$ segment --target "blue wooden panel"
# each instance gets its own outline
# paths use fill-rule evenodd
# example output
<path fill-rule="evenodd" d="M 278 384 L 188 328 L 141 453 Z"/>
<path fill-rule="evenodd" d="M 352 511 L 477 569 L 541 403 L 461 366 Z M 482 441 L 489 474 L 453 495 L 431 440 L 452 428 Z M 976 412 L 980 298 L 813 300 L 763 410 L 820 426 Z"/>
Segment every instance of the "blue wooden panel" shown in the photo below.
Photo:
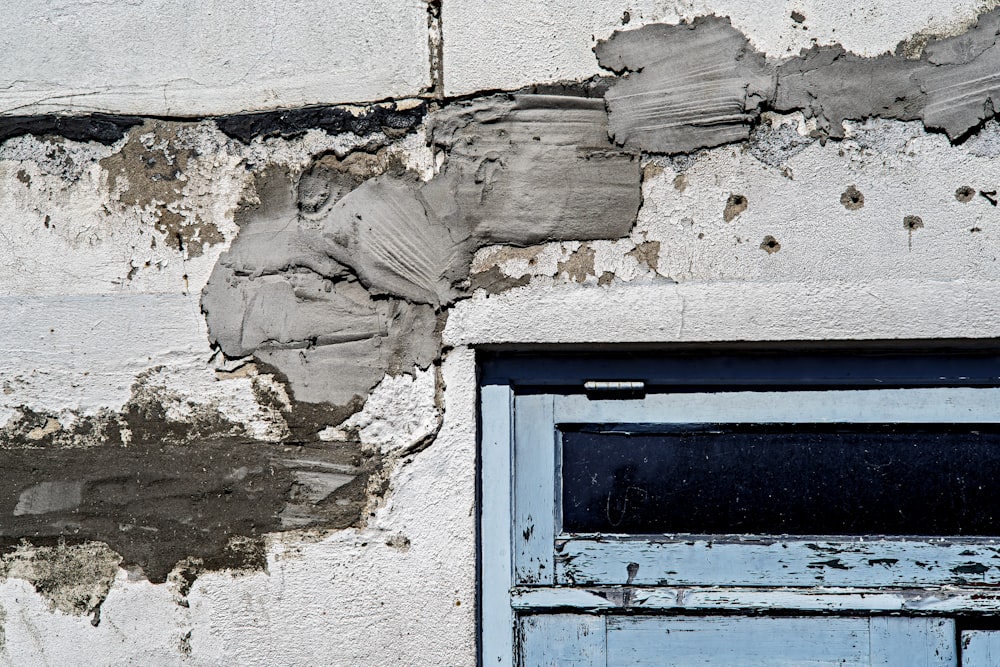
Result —
<path fill-rule="evenodd" d="M 811 391 L 744 391 L 720 393 L 671 393 L 650 395 L 641 400 L 596 400 L 577 394 L 556 397 L 553 416 L 556 423 L 843 423 L 947 423 L 1000 423 L 1000 388 L 935 388 L 930 389 L 910 389 Z"/>
<path fill-rule="evenodd" d="M 758 618 L 736 617 L 696 618 L 611 616 L 607 622 L 607 667 L 689 667 L 696 664 L 711 667 L 915 667 L 951 667 L 955 666 L 954 627 L 948 637 L 949 622 L 943 620 L 943 627 L 928 627 L 927 619 L 839 618 Z"/>
<path fill-rule="evenodd" d="M 1000 667 L 1000 631 L 990 631 L 974 630 L 972 631 L 963 631 L 960 638 L 961 656 L 961 667 Z"/>
<path fill-rule="evenodd" d="M 626 609 L 631 611 L 720 613 L 725 612 L 761 613 L 768 612 L 818 612 L 826 614 L 863 615 L 874 613 L 907 613 L 944 615 L 973 610 L 979 613 L 1000 614 L 1000 594 L 990 589 L 967 587 L 962 588 L 898 589 L 829 588 L 693 587 L 678 588 L 662 587 L 611 587 L 590 588 L 570 587 L 539 588 L 535 587 L 514 588 L 512 602 L 516 610 L 529 611 L 574 608 L 587 611 Z"/>
<path fill-rule="evenodd" d="M 483 664 L 498 667 L 511 667 L 513 660 L 514 630 L 514 616 L 510 605 L 509 592 L 512 582 L 512 517 L 511 496 L 512 474 L 511 466 L 513 393 L 509 387 L 499 386 L 482 387 L 481 402 L 481 447 L 480 451 L 481 471 L 480 528 L 484 545 L 488 545 L 481 562 L 481 589 L 480 604 Z"/>
<path fill-rule="evenodd" d="M 552 413 L 554 398 L 550 395 L 516 396 L 514 406 L 515 443 L 514 450 L 514 549 L 515 581 L 520 584 L 554 584 L 553 548 L 555 527 L 555 437 Z"/>
<path fill-rule="evenodd" d="M 881 587 L 1000 584 L 1000 547 L 996 540 L 918 541 L 875 539 L 857 539 L 839 542 L 821 538 L 814 541 L 781 539 L 759 540 L 733 538 L 729 541 L 681 538 L 671 541 L 636 539 L 573 539 L 560 542 L 556 563 L 557 583 L 575 585 L 706 586 L 802 586 Z"/>
<path fill-rule="evenodd" d="M 956 629 L 954 620 L 942 618 L 909 618 L 880 616 L 870 618 L 870 636 L 871 664 L 898 667 L 954 667 L 957 663 Z"/>
<path fill-rule="evenodd" d="M 567 614 L 542 614 L 526 616 L 520 619 L 520 667 L 606 667 L 606 636 L 605 617 Z"/>

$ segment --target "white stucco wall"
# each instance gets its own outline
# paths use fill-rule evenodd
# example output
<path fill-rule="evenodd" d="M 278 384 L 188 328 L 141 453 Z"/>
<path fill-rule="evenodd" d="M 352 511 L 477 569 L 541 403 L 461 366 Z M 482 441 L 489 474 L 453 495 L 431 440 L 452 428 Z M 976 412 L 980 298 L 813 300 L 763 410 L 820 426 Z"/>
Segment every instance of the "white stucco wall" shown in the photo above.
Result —
<path fill-rule="evenodd" d="M 59 612 L 21 577 L 0 581 L 0 664 L 31 665 L 473 665 L 476 645 L 476 424 L 475 345 L 502 343 L 585 343 L 970 337 L 1000 337 L 1000 267 L 997 262 L 998 210 L 980 195 L 962 204 L 955 189 L 996 190 L 1000 179 L 1000 133 L 992 126 L 958 147 L 912 123 L 876 122 L 857 126 L 844 142 L 815 143 L 778 164 L 765 164 L 744 144 L 712 149 L 685 161 L 647 160 L 639 221 L 628 239 L 585 243 L 595 259 L 572 275 L 561 267 L 585 246 L 578 242 L 542 245 L 498 261 L 495 248 L 480 250 L 473 270 L 496 265 L 511 278 L 531 276 L 530 283 L 498 295 L 478 293 L 449 312 L 439 379 L 433 369 L 386 380 L 354 422 L 368 446 L 389 454 L 418 441 L 441 420 L 436 441 L 418 453 L 389 459 L 388 492 L 371 507 L 367 526 L 323 533 L 287 532 L 269 537 L 267 572 L 201 574 L 181 605 L 176 583 L 156 585 L 120 569 L 94 628 L 89 617 Z M 46 162 L 50 143 L 29 136 L 7 141 L 0 154 L 0 427 L 22 406 L 60 414 L 67 424 L 82 414 L 121 409 L 144 372 L 175 403 L 178 419 L 204 406 L 250 424 L 262 439 L 282 437 L 284 417 L 257 404 L 248 377 L 230 377 L 209 344 L 198 298 L 213 266 L 238 231 L 232 215 L 247 178 L 242 162 L 261 160 L 301 170 L 312 154 L 342 149 L 355 139 L 315 133 L 238 145 L 207 124 L 191 130 L 199 151 L 184 196 L 225 239 L 196 257 L 145 241 L 155 232 L 146 210 L 114 208 L 99 161 L 122 147 L 59 140 L 69 156 L 57 166 Z M 426 7 L 416 0 L 365 3 L 76 2 L 13 2 L 0 29 L 0 114 L 109 111 L 147 115 L 193 116 L 331 102 L 359 102 L 416 96 L 431 83 Z M 444 93 L 455 96 L 599 74 L 591 46 L 617 29 L 659 20 L 670 22 L 712 12 L 731 17 L 760 50 L 779 56 L 813 44 L 839 42 L 859 54 L 879 54 L 922 31 L 948 33 L 960 30 L 990 3 L 965 0 L 942 2 L 621 2 L 482 3 L 443 0 Z M 430 171 L 428 150 L 419 138 L 403 145 L 406 158 Z M 731 193 L 747 197 L 747 209 L 727 223 L 722 212 Z M 839 197 L 852 184 L 866 196 L 863 209 L 846 210 Z M 636 244 L 659 242 L 656 267 L 635 255 Z M 804 119 L 791 115 L 768 120 L 808 131 Z M 773 254 L 760 247 L 767 235 L 781 243 Z M 919 215 L 924 227 L 907 230 L 902 220 Z M 793 9 L 805 15 L 806 31 L 789 17 Z M 33 188 L 18 185 L 25 169 Z"/>
<path fill-rule="evenodd" d="M 327 103 L 348 103 L 414 96 L 429 84 L 427 18 L 422 0 L 394 0 L 374 3 L 250 0 L 246 1 L 130 0 L 119 2 L 68 0 L 8 3 L 0 33 L 0 48 L 4 55 L 4 71 L 0 76 L 0 114 L 14 115 L 70 111 L 78 113 L 101 111 L 150 115 L 196 116 Z"/>
<path fill-rule="evenodd" d="M 540 82 L 581 79 L 602 73 L 591 51 L 598 40 L 607 39 L 614 30 L 625 30 L 656 22 L 672 24 L 710 14 L 729 17 L 757 49 L 775 58 L 795 54 L 814 45 L 839 43 L 854 54 L 873 55 L 893 51 L 900 42 L 925 34 L 952 34 L 963 31 L 983 11 L 996 6 L 996 2 L 922 2 L 918 0 L 890 0 L 883 2 L 804 0 L 755 2 L 744 0 L 681 0 L 674 2 L 647 0 L 605 2 L 598 0 L 526 1 L 484 4 L 470 0 L 443 2 L 445 90 L 450 96 L 491 89 L 514 89 Z M 791 18 L 793 10 L 806 18 L 801 24 Z"/>

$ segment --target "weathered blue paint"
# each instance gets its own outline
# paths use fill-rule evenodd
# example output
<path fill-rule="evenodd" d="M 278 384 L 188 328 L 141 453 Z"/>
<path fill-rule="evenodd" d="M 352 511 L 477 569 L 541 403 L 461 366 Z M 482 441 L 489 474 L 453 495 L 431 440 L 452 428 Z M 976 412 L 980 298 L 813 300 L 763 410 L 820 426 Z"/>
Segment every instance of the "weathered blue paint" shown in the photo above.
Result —
<path fill-rule="evenodd" d="M 948 619 L 872 618 L 757 618 L 735 617 L 696 618 L 670 617 L 612 617 L 607 620 L 607 667 L 687 667 L 694 665 L 717 667 L 889 667 L 955 667 L 954 623 Z"/>
<path fill-rule="evenodd" d="M 962 667 L 1000 667 L 1000 631 L 971 630 L 962 632 L 960 637 L 961 663 Z"/>
<path fill-rule="evenodd" d="M 1000 423 L 1000 388 L 923 388 L 917 389 L 802 391 L 746 391 L 719 393 L 700 392 L 652 394 L 641 400 L 593 400 L 579 394 L 557 395 L 554 404 L 554 419 L 556 424 L 623 424 L 634 423 L 669 424 L 814 423 Z"/>
<path fill-rule="evenodd" d="M 866 615 L 877 613 L 901 613 L 911 615 L 946 615 L 958 612 L 994 615 L 1000 614 L 1000 593 L 988 589 L 969 587 L 954 588 L 890 589 L 816 587 L 812 588 L 772 587 L 637 587 L 607 586 L 603 587 L 516 587 L 512 592 L 511 604 L 519 613 L 572 609 L 592 613 L 620 610 L 669 613 L 795 612 Z"/>
<path fill-rule="evenodd" d="M 651 393 L 641 400 L 593 400 L 582 389 L 543 381 L 523 385 L 515 375 L 487 374 L 483 394 L 482 507 L 483 571 L 483 664 L 557 665 L 756 665 L 815 664 L 949 666 L 958 664 L 958 641 L 951 615 L 1000 613 L 1000 594 L 976 586 L 1000 584 L 1000 538 L 959 539 L 726 536 L 625 536 L 571 535 L 560 532 L 559 424 L 819 423 L 1000 423 L 1000 393 L 990 357 L 977 375 L 970 359 L 958 374 L 943 364 L 928 366 L 940 374 L 921 382 L 921 370 L 907 370 L 905 363 L 874 361 L 876 374 L 855 359 L 839 368 L 836 356 L 827 356 L 797 388 L 794 373 L 757 374 L 767 380 L 754 392 L 751 364 L 741 361 L 743 389 L 717 392 L 699 388 L 724 379 L 726 361 L 713 361 L 714 376 L 693 381 L 676 393 Z M 611 373 L 582 379 L 638 379 Z M 874 389 L 887 377 L 889 385 L 908 389 Z M 689 610 L 721 616 L 683 617 Z M 795 618 L 796 611 L 832 615 Z M 688 381 L 697 374 L 694 363 L 687 365 Z M 970 635 L 970 646 L 990 640 Z M 621 615 L 622 610 L 647 612 L 641 616 Z M 490 494 L 507 495 L 497 502 Z"/>
<path fill-rule="evenodd" d="M 604 617 L 573 614 L 545 614 L 524 616 L 519 623 L 519 661 L 521 665 L 535 667 L 606 667 L 608 663 L 606 622 Z"/>
<path fill-rule="evenodd" d="M 514 537 L 515 581 L 519 584 L 550 585 L 555 582 L 553 544 L 556 521 L 554 513 L 555 483 L 555 448 L 556 434 L 552 425 L 553 396 L 544 394 L 516 396 L 514 405 L 515 423 L 514 467 Z"/>
<path fill-rule="evenodd" d="M 847 539 L 832 542 L 829 538 L 803 539 L 773 539 L 737 538 L 710 539 L 691 537 L 639 539 L 587 538 L 560 540 L 557 546 L 556 582 L 565 585 L 713 586 L 773 586 L 902 587 L 952 585 L 1000 585 L 1000 542 L 990 539 L 984 543 L 973 540 L 928 542 L 915 539 Z"/>
<path fill-rule="evenodd" d="M 731 667 L 956 667 L 955 622 L 949 619 L 884 617 L 858 618 L 796 618 L 609 616 L 592 616 L 577 614 L 535 614 L 522 617 L 519 623 L 519 663 L 531 667 L 687 667 L 693 665 Z"/>
<path fill-rule="evenodd" d="M 514 614 L 510 604 L 509 590 L 513 580 L 512 569 L 512 513 L 511 502 L 513 429 L 513 391 L 507 386 L 490 385 L 481 388 L 480 501 L 480 528 L 484 542 L 490 549 L 481 551 L 480 570 L 481 585 L 480 604 L 481 650 L 482 664 L 499 667 L 509 667 L 513 664 Z"/>

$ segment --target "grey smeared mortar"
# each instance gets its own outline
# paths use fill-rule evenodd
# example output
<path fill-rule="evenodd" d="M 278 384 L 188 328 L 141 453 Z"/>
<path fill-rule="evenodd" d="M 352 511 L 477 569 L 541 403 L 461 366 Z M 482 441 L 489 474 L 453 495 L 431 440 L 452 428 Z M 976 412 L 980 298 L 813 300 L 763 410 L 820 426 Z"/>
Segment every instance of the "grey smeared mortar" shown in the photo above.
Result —
<path fill-rule="evenodd" d="M 344 405 L 353 398 L 363 398 L 386 373 L 426 367 L 438 356 L 440 317 L 451 303 L 470 294 L 470 258 L 477 248 L 498 243 L 527 245 L 546 241 L 612 239 L 626 236 L 634 224 L 640 203 L 639 157 L 616 148 L 609 142 L 605 110 L 601 99 L 551 95 L 497 96 L 450 106 L 430 116 L 428 132 L 432 145 L 446 156 L 440 172 L 426 183 L 398 166 L 378 164 L 363 182 L 344 175 L 347 170 L 329 160 L 296 179 L 286 172 L 266 174 L 257 179 L 257 202 L 237 213 L 240 231 L 229 250 L 221 256 L 201 298 L 212 341 L 229 357 L 255 356 L 285 374 L 296 401 Z"/>
<path fill-rule="evenodd" d="M 943 130 L 952 141 L 961 140 L 1000 109 L 1000 8 L 980 16 L 976 24 L 964 34 L 930 40 L 917 60 L 907 57 L 902 44 L 895 54 L 867 57 L 851 54 L 838 45 L 815 47 L 783 60 L 765 58 L 724 17 L 703 17 L 677 25 L 650 24 L 635 30 L 617 32 L 595 48 L 601 66 L 624 76 L 606 92 L 612 133 L 617 144 L 638 150 L 674 155 L 745 140 L 763 110 L 798 111 L 816 119 L 821 135 L 844 138 L 843 120 L 877 117 L 907 121 L 920 120 L 928 130 Z"/>

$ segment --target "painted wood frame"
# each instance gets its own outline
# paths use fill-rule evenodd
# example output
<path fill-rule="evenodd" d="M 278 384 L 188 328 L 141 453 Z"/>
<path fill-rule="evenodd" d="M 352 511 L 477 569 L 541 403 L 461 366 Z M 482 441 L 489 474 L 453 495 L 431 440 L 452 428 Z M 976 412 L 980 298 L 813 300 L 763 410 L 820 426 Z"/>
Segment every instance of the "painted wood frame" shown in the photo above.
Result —
<path fill-rule="evenodd" d="M 787 387 L 749 391 L 680 390 L 649 394 L 641 399 L 613 400 L 584 395 L 581 387 L 557 383 L 520 383 L 504 376 L 483 384 L 481 397 L 482 665 L 509 665 L 524 647 L 526 618 L 537 624 L 556 623 L 555 616 L 582 618 L 642 610 L 659 614 L 750 613 L 938 616 L 960 614 L 1000 615 L 1000 595 L 991 591 L 1000 578 L 1000 538 L 953 539 L 732 536 L 659 535 L 651 536 L 574 535 L 560 533 L 560 424 L 719 423 L 1000 423 L 1000 391 L 991 377 L 961 386 L 962 377 L 952 378 L 949 387 L 918 383 L 895 389 L 824 387 L 822 381 L 805 391 Z"/>

